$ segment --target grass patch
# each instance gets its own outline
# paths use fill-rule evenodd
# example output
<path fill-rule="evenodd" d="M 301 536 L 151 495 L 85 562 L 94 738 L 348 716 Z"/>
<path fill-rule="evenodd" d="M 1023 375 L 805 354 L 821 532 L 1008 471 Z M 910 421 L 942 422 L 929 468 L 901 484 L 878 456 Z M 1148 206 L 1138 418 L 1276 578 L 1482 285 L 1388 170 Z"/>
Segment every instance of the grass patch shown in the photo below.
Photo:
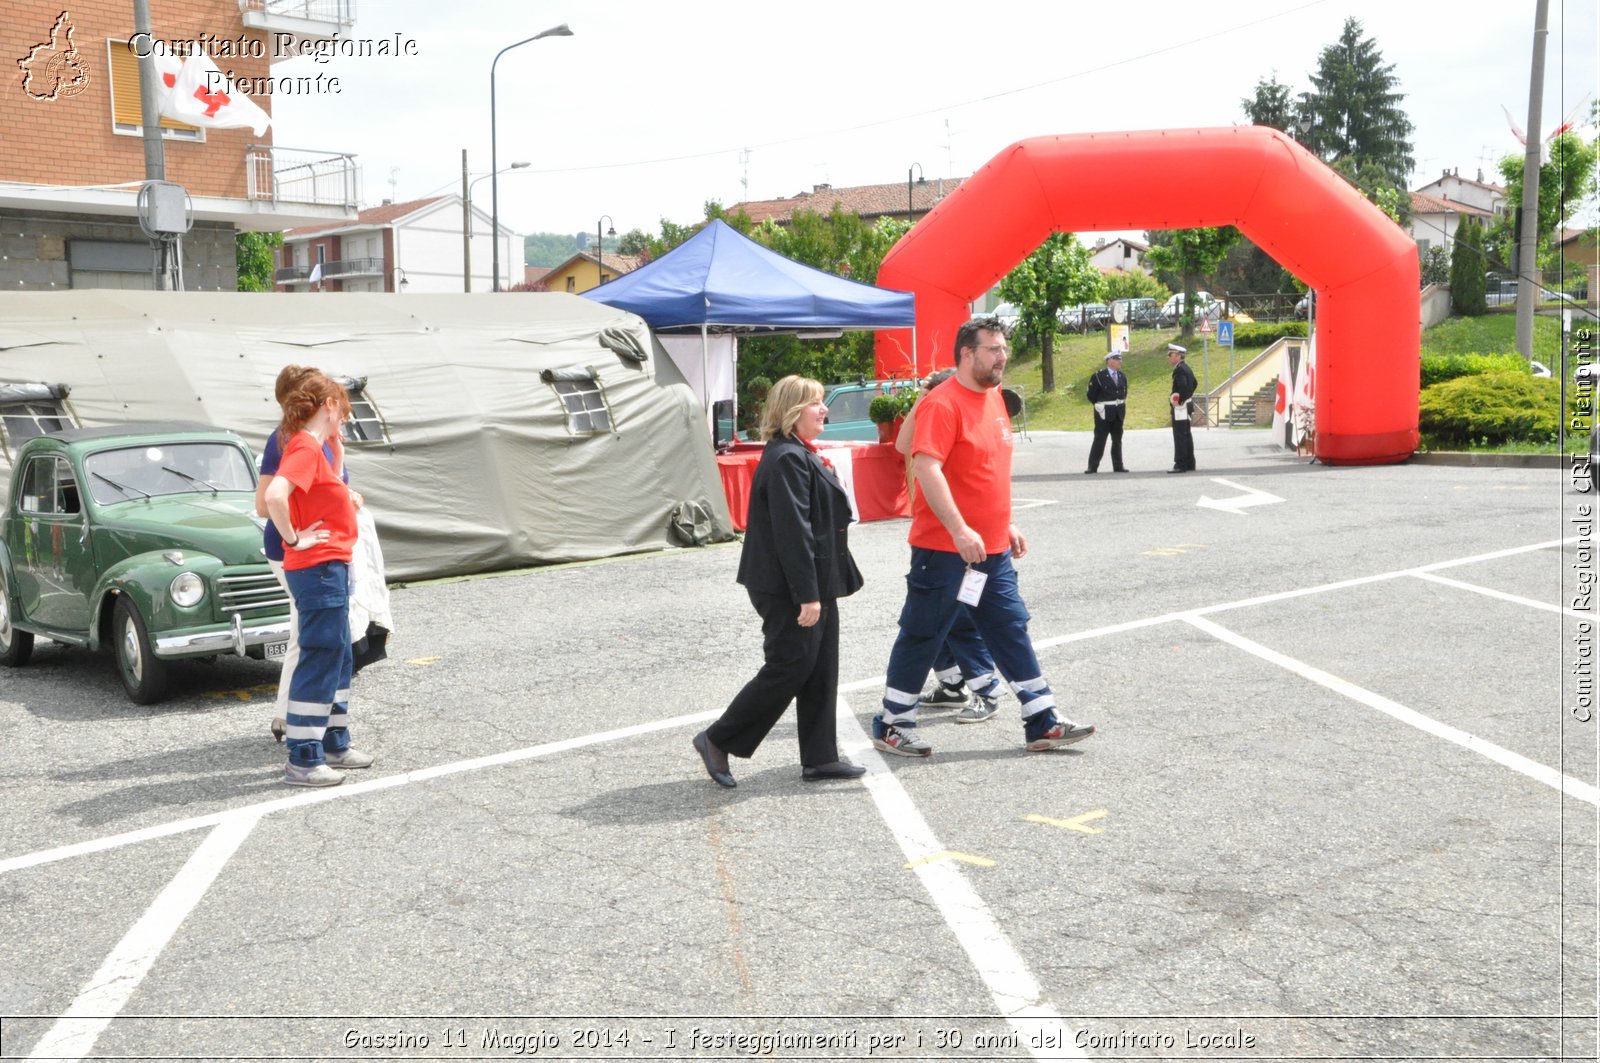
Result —
<path fill-rule="evenodd" d="M 1006 370 L 1005 385 L 1022 391 L 1026 400 L 1028 428 L 1040 430 L 1093 431 L 1093 410 L 1085 395 L 1089 378 L 1104 365 L 1107 338 L 1104 333 L 1085 335 L 1057 336 L 1053 356 L 1056 390 L 1048 395 L 1042 391 L 1042 355 L 1035 349 L 1017 354 Z M 1170 423 L 1171 368 L 1166 357 L 1166 345 L 1178 337 L 1178 329 L 1133 330 L 1122 368 L 1129 382 L 1125 429 L 1166 428 Z M 1228 350 L 1210 344 L 1210 379 L 1214 387 L 1227 379 Z M 1203 345 L 1196 336 L 1187 359 L 1201 384 L 1197 394 L 1205 390 Z M 1260 352 L 1250 351 L 1234 355 L 1237 366 Z"/>
<path fill-rule="evenodd" d="M 1423 355 L 1447 356 L 1452 355 L 1516 353 L 1515 314 L 1500 313 L 1470 317 L 1454 317 L 1422 331 L 1421 350 Z M 1535 315 L 1533 337 L 1535 359 L 1549 364 L 1558 359 L 1561 343 L 1561 320 L 1557 317 Z M 1549 357 L 1540 357 L 1538 352 L 1549 352 Z"/>

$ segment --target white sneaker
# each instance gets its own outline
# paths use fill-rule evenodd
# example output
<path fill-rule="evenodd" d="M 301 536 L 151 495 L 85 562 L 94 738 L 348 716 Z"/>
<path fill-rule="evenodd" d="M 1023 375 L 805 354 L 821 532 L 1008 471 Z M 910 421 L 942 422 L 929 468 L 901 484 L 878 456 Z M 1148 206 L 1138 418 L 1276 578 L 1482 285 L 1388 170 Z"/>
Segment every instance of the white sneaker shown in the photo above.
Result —
<path fill-rule="evenodd" d="M 289 761 L 286 766 L 282 782 L 290 785 L 310 787 L 322 787 L 338 785 L 343 782 L 343 776 L 323 762 L 312 766 L 299 766 Z"/>
<path fill-rule="evenodd" d="M 999 699 L 979 695 L 956 715 L 956 721 L 963 724 L 981 722 L 991 719 L 999 710 Z"/>
<path fill-rule="evenodd" d="M 325 752 L 324 757 L 326 763 L 335 769 L 361 769 L 369 767 L 374 763 L 376 756 L 350 747 L 341 753 Z"/>

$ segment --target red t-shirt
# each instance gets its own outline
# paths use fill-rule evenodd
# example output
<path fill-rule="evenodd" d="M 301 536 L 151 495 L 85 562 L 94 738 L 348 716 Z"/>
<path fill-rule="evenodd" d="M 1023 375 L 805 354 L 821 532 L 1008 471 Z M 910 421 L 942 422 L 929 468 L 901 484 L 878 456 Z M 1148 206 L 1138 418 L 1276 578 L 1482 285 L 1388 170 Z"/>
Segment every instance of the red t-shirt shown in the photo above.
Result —
<path fill-rule="evenodd" d="M 916 408 L 912 452 L 940 460 L 954 501 L 966 523 L 982 537 L 986 552 L 994 555 L 1010 547 L 1012 436 L 1009 419 L 997 387 L 974 392 L 953 376 L 931 391 Z M 925 492 L 919 488 L 913 503 L 913 521 L 908 542 L 917 547 L 956 552 L 952 537 L 925 501 Z"/>
<path fill-rule="evenodd" d="M 296 551 L 285 543 L 284 566 L 286 570 L 305 569 L 329 560 L 350 561 L 357 534 L 355 508 L 347 486 L 334 474 L 321 446 L 311 434 L 303 431 L 294 433 L 284 451 L 276 474 L 290 481 L 294 488 L 289 497 L 291 521 L 296 532 L 302 535 L 311 524 L 323 520 L 320 530 L 329 532 L 329 538 L 319 545 Z"/>

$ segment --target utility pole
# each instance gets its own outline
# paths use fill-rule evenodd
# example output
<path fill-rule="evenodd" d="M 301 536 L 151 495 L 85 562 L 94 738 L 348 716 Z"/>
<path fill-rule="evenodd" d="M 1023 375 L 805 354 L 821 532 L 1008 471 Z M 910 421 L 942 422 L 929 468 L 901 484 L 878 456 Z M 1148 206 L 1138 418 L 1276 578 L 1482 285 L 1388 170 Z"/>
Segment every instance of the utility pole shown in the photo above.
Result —
<path fill-rule="evenodd" d="M 160 124 L 158 80 L 159 76 L 152 53 L 138 59 L 142 126 L 146 181 L 165 181 L 164 148 Z M 155 284 L 159 290 L 171 290 L 173 270 L 170 258 L 176 251 L 176 241 L 165 238 L 153 239 Z M 135 39 L 152 41 L 152 25 L 148 0 L 134 0 Z"/>
<path fill-rule="evenodd" d="M 1537 0 L 1535 20 L 1521 211 L 1521 231 L 1518 245 L 1516 269 L 1518 280 L 1515 331 L 1517 351 L 1527 360 L 1532 360 L 1534 310 L 1539 296 L 1539 286 L 1535 279 L 1537 271 L 1536 251 L 1539 234 L 1538 207 L 1540 172 L 1541 116 L 1547 30 L 1548 0 Z"/>

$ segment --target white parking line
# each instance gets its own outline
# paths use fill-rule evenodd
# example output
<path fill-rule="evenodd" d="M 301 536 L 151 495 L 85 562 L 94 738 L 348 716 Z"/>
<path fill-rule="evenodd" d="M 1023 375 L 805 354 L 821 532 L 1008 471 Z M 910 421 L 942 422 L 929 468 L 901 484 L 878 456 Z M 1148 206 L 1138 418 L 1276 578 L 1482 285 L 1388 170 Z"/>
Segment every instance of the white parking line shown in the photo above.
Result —
<path fill-rule="evenodd" d="M 1275 651 L 1196 615 L 1189 615 L 1182 618 L 1206 633 L 1359 703 L 1366 705 L 1420 730 L 1451 742 L 1575 798 L 1600 808 L 1600 789 L 1469 733 L 1447 725 L 1324 671 Z"/>
<path fill-rule="evenodd" d="M 1594 619 L 1595 613 L 1566 608 L 1558 605 L 1554 605 L 1437 575 L 1430 571 L 1418 571 L 1412 574 L 1417 578 L 1495 598 L 1515 604 L 1541 610 L 1561 613 L 1572 618 L 1588 620 Z"/>
<path fill-rule="evenodd" d="M 941 916 L 949 926 L 993 998 L 1001 1016 L 1013 1026 L 1022 1045 L 1029 1045 L 1042 1024 L 1062 1025 L 1061 1018 L 955 860 L 928 859 L 946 851 L 869 738 L 843 696 L 836 702 L 841 750 L 868 768 L 864 783 L 884 821 Z M 1035 1058 L 1088 1058 L 1074 1047 L 1053 1051 L 1029 1047 Z M 1053 1041 L 1070 1045 L 1076 1038 L 1062 1035 Z"/>
<path fill-rule="evenodd" d="M 174 934 L 204 895 L 220 871 L 259 821 L 259 816 L 237 816 L 215 827 L 147 910 L 122 939 L 58 1021 L 44 1035 L 27 1058 L 31 1060 L 76 1061 L 89 1056 L 103 1031 L 125 1006 Z"/>

